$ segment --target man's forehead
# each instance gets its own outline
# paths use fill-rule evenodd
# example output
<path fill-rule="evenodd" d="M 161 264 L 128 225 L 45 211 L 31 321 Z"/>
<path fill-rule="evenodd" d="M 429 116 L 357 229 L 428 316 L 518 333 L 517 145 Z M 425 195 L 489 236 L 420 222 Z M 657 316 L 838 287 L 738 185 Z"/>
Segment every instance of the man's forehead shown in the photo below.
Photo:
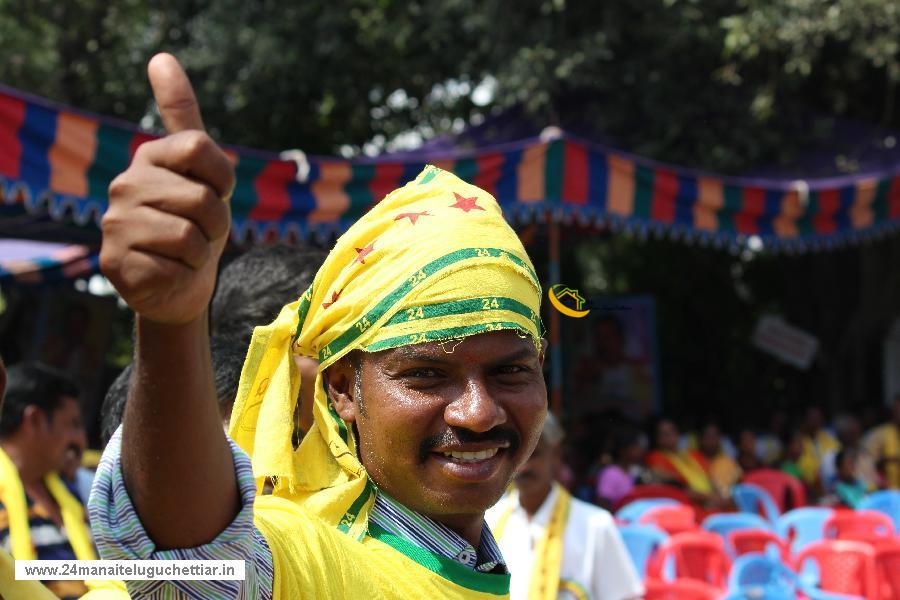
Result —
<path fill-rule="evenodd" d="M 393 362 L 422 360 L 433 362 L 489 362 L 501 359 L 538 357 L 538 352 L 531 337 L 512 330 L 481 333 L 461 338 L 404 346 L 376 353 L 380 361 Z"/>

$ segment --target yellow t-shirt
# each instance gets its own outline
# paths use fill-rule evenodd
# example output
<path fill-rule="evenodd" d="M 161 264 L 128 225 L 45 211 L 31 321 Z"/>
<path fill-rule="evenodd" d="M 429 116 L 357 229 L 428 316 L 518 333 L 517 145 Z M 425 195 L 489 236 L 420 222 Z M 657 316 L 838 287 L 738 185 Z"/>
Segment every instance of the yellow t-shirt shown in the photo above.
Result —
<path fill-rule="evenodd" d="M 273 599 L 282 600 L 301 598 L 358 598 L 366 600 L 424 598 L 491 600 L 508 597 L 510 576 L 506 574 L 482 573 L 421 549 L 407 541 L 391 535 L 370 523 L 368 533 L 359 541 L 309 514 L 292 501 L 272 496 L 256 497 L 254 508 L 254 521 L 266 539 L 272 552 L 274 565 Z"/>

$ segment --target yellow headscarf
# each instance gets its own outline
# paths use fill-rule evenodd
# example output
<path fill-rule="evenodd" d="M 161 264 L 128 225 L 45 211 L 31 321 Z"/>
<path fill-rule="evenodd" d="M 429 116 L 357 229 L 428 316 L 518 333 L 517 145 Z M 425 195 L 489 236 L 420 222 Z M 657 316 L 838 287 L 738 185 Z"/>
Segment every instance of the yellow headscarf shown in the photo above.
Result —
<path fill-rule="evenodd" d="M 255 329 L 242 374 L 229 433 L 251 457 L 259 489 L 267 476 L 275 481 L 274 495 L 291 499 L 353 537 L 362 537 L 374 496 L 364 468 L 358 460 L 354 435 L 330 404 L 322 384 L 322 371 L 352 350 L 377 351 L 408 345 L 452 339 L 503 329 L 518 330 L 538 344 L 542 329 L 539 314 L 541 288 L 519 238 L 504 220 L 500 207 L 488 193 L 430 165 L 412 182 L 385 197 L 338 240 L 307 291 L 297 302 L 285 306 L 273 324 Z M 295 453 L 291 444 L 294 410 L 301 381 L 291 353 L 317 358 L 320 362 L 315 388 L 314 424 Z"/>

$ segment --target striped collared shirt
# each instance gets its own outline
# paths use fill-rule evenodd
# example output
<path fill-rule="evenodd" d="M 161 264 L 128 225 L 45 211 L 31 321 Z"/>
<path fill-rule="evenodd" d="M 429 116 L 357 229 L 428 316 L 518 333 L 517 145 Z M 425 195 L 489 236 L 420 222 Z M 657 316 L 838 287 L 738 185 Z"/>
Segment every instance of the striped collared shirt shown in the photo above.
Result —
<path fill-rule="evenodd" d="M 376 488 L 376 498 L 369 517 L 370 521 L 391 533 L 435 554 L 455 561 L 480 572 L 507 573 L 506 566 L 496 541 L 486 523 L 482 527 L 480 546 L 477 550 L 464 538 L 446 526 L 407 508 L 380 489 Z"/>

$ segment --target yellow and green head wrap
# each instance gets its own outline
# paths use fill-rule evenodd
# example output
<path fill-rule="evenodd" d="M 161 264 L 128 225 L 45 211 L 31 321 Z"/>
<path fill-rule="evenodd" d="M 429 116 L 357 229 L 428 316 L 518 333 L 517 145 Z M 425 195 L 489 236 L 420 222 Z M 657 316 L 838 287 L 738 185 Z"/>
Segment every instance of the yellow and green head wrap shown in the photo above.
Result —
<path fill-rule="evenodd" d="M 538 346 L 541 330 L 539 313 L 541 290 L 535 272 L 518 237 L 505 221 L 499 206 L 489 194 L 445 171 L 429 166 L 413 181 L 388 195 L 340 237 L 303 297 L 284 308 L 273 324 L 255 329 L 244 367 L 230 425 L 230 435 L 251 456 L 258 487 L 268 476 L 276 481 L 274 494 L 294 500 L 332 524 L 358 537 L 364 529 L 373 496 L 364 466 L 358 461 L 354 436 L 330 404 L 322 385 L 321 372 L 352 350 L 376 351 L 506 329 L 529 335 Z M 300 376 L 290 353 L 317 358 L 321 362 L 315 387 L 314 424 L 295 453 L 291 441 Z"/>

